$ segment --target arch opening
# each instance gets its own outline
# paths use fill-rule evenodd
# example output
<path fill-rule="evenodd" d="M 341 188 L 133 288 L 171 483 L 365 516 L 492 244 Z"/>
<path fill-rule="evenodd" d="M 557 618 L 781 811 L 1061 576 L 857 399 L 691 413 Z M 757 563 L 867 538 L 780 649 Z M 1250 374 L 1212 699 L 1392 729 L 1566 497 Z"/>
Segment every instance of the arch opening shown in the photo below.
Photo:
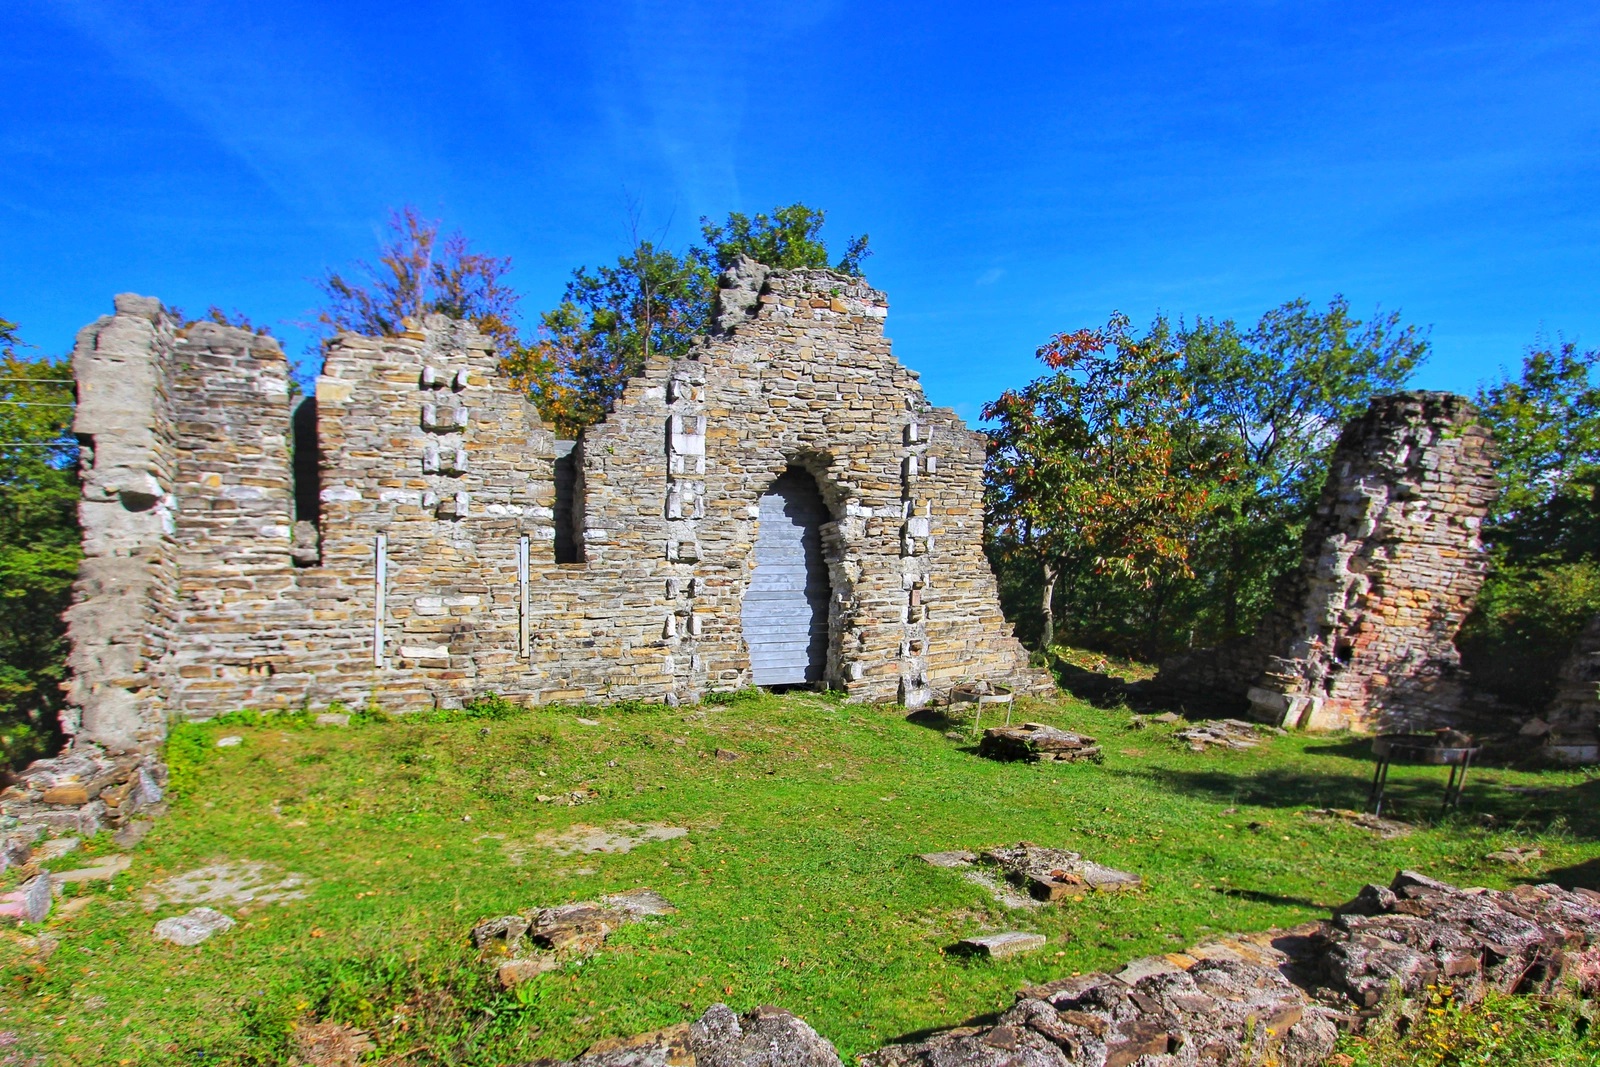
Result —
<path fill-rule="evenodd" d="M 792 467 L 776 478 L 760 499 L 754 570 L 741 605 L 741 624 L 750 659 L 753 685 L 771 688 L 814 685 L 825 680 L 829 650 L 831 582 L 823 548 L 822 526 L 832 520 L 815 478 L 803 469 Z"/>

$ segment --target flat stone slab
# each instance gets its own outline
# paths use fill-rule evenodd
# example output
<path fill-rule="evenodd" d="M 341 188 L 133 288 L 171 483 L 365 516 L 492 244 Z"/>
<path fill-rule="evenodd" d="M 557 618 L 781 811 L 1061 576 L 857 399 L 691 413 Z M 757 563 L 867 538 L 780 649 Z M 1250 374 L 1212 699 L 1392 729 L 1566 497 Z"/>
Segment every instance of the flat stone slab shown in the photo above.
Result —
<path fill-rule="evenodd" d="M 979 756 L 1002 761 L 1032 761 L 1046 760 L 1070 762 L 1085 761 L 1099 762 L 1102 757 L 1101 751 L 1094 738 L 1038 723 L 986 728 L 978 747 Z"/>
<path fill-rule="evenodd" d="M 963 953 L 997 959 L 1004 958 L 1037 950 L 1047 944 L 1047 937 L 1038 934 L 1016 931 L 998 933 L 978 936 L 963 939 L 957 943 L 956 948 Z"/>
<path fill-rule="evenodd" d="M 317 726 L 347 727 L 350 722 L 350 715 L 342 713 L 324 713 L 317 715 L 315 721 Z"/>
<path fill-rule="evenodd" d="M 0 916 L 30 922 L 41 922 L 48 917 L 53 903 L 51 878 L 47 875 L 39 875 L 26 883 L 18 889 L 0 896 Z"/>
<path fill-rule="evenodd" d="M 153 883 L 141 897 L 146 910 L 154 910 L 161 902 L 205 904 L 277 903 L 307 897 L 310 881 L 305 875 L 285 871 L 268 862 L 239 861 L 200 868 Z"/>
<path fill-rule="evenodd" d="M 211 908 L 199 907 L 182 916 L 163 919 L 156 923 L 152 933 L 155 938 L 185 947 L 194 947 L 216 934 L 232 929 L 236 924 L 234 919 Z"/>
<path fill-rule="evenodd" d="M 1089 861 L 1076 852 L 1038 846 L 1023 842 L 1016 845 L 985 850 L 979 860 L 1001 869 L 1008 880 L 1039 900 L 1052 901 L 1081 896 L 1093 891 L 1110 892 L 1131 890 L 1143 887 L 1140 876 Z"/>
<path fill-rule="evenodd" d="M 505 989 L 599 951 L 611 933 L 625 925 L 651 917 L 676 913 L 676 908 L 660 894 L 648 888 L 641 888 L 603 897 L 598 901 L 582 901 L 534 910 L 530 913 L 507 915 L 480 922 L 471 931 L 471 939 L 481 952 L 502 957 L 496 968 L 497 979 Z"/>
<path fill-rule="evenodd" d="M 219 748 L 234 747 L 241 745 L 243 741 L 243 737 L 239 735 L 230 735 L 219 738 L 214 745 Z"/>
<path fill-rule="evenodd" d="M 604 828 L 580 824 L 558 833 L 552 832 L 541 833 L 534 838 L 535 843 L 560 855 L 570 855 L 596 853 L 625 853 L 644 843 L 676 839 L 689 833 L 687 828 L 655 824 L 640 825 L 628 822 L 619 822 Z"/>
<path fill-rule="evenodd" d="M 32 858 L 39 861 L 48 862 L 65 856 L 77 850 L 80 845 L 80 839 L 75 837 L 49 839 L 33 850 Z"/>
<path fill-rule="evenodd" d="M 921 854 L 919 858 L 930 865 L 941 868 L 957 868 L 969 866 L 978 859 L 975 853 L 958 850 Z"/>

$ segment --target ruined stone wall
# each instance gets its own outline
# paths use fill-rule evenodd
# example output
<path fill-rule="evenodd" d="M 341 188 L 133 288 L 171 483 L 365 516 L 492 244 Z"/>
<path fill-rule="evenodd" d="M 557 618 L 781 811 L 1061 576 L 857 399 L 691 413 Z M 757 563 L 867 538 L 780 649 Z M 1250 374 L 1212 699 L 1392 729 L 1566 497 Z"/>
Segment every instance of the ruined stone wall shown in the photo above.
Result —
<path fill-rule="evenodd" d="M 1258 719 L 1313 729 L 1415 730 L 1457 720 L 1463 692 L 1454 637 L 1471 608 L 1488 566 L 1479 531 L 1495 492 L 1490 435 L 1464 397 L 1420 390 L 1378 398 L 1341 433 L 1324 488 L 1304 538 L 1302 567 L 1277 591 L 1276 607 L 1255 639 L 1164 665 L 1156 690 L 1244 698 Z"/>
<path fill-rule="evenodd" d="M 156 300 L 124 294 L 116 298 L 116 314 L 99 319 L 79 332 L 72 357 L 78 397 L 73 429 L 79 439 L 82 492 L 79 509 L 84 555 L 74 587 L 74 602 L 66 615 L 71 638 L 64 730 L 78 742 L 118 755 L 156 744 L 165 737 L 166 692 L 160 669 L 175 630 L 177 573 L 173 541 L 175 500 L 172 492 L 177 462 L 168 370 L 175 334 Z"/>
<path fill-rule="evenodd" d="M 931 407 L 882 334 L 887 301 L 862 281 L 823 271 L 773 271 L 748 263 L 726 276 L 720 328 L 682 360 L 655 359 L 576 449 L 573 526 L 581 563 L 556 561 L 556 442 L 528 401 L 498 380 L 493 347 L 471 327 L 435 315 L 398 338 L 337 337 L 329 349 L 315 399 L 319 515 L 295 543 L 295 483 L 286 359 L 273 339 L 210 323 L 177 329 L 151 300 L 129 297 L 80 338 L 80 431 L 105 440 L 86 457 L 85 530 L 90 556 L 72 613 L 74 735 L 124 749 L 160 739 L 167 715 L 204 717 L 235 708 L 456 705 L 486 691 L 535 701 L 688 700 L 750 684 L 739 608 L 752 573 L 758 498 L 791 466 L 812 473 L 833 516 L 822 531 L 831 584 L 827 681 L 859 699 L 920 702 L 971 677 L 1040 692 L 1051 685 L 1008 632 L 981 544 L 983 441 L 950 412 Z"/>

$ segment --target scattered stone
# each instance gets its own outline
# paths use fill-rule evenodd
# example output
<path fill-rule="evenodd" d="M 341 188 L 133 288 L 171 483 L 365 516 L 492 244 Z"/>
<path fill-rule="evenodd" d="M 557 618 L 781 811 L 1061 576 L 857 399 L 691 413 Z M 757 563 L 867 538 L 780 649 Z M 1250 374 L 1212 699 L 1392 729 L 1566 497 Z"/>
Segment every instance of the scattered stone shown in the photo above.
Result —
<path fill-rule="evenodd" d="M 352 717 L 346 713 L 321 713 L 316 716 L 315 724 L 319 726 L 348 727 Z"/>
<path fill-rule="evenodd" d="M 919 858 L 930 865 L 942 868 L 954 868 L 970 866 L 977 858 L 976 854 L 966 851 L 944 851 L 921 854 Z"/>
<path fill-rule="evenodd" d="M 534 843 L 560 855 L 599 853 L 626 853 L 643 843 L 670 840 L 685 836 L 689 832 L 686 828 L 655 824 L 640 825 L 629 822 L 619 822 L 604 828 L 580 824 L 563 831 L 541 833 L 534 838 Z"/>
<path fill-rule="evenodd" d="M 597 1042 L 573 1061 L 559 1062 L 543 1061 L 542 1067 L 843 1067 L 835 1048 L 798 1017 L 777 1007 L 759 1007 L 741 1017 L 721 1003 L 712 1005 L 695 1023 L 679 1025 L 631 1037 Z"/>
<path fill-rule="evenodd" d="M 1037 761 L 1041 759 L 1067 762 L 1088 761 L 1099 762 L 1102 758 L 1101 750 L 1093 738 L 1037 723 L 1026 723 L 1021 725 L 998 726 L 986 729 L 978 747 L 979 756 L 1002 761 Z"/>
<path fill-rule="evenodd" d="M 1182 721 L 1182 717 L 1176 713 L 1172 712 L 1165 712 L 1150 717 L 1150 721 L 1161 724 L 1169 725 Z"/>
<path fill-rule="evenodd" d="M 1524 723 L 1520 728 L 1518 732 L 1520 736 L 1537 738 L 1549 735 L 1552 730 L 1551 724 L 1540 718 L 1536 717 Z"/>
<path fill-rule="evenodd" d="M 1111 868 L 1086 860 L 1078 853 L 1057 849 L 1040 847 L 1024 841 L 1015 846 L 986 850 L 980 857 L 981 861 L 1000 868 L 1007 880 L 1028 892 L 1034 899 L 1048 902 L 1084 895 L 1092 891 L 1121 891 L 1141 888 L 1142 880 L 1136 875 Z"/>
<path fill-rule="evenodd" d="M 1260 724 L 1249 723 L 1234 719 L 1208 721 L 1174 732 L 1173 739 L 1186 743 L 1191 751 L 1204 752 L 1210 747 L 1223 747 L 1235 750 L 1244 750 L 1256 747 L 1261 743 L 1264 735 L 1281 735 L 1286 732 L 1281 728 Z"/>
<path fill-rule="evenodd" d="M 214 904 L 278 903 L 307 897 L 311 882 L 304 874 L 285 871 L 269 862 L 240 861 L 203 867 L 150 884 L 140 900 L 147 910 L 153 910 L 163 902 L 176 903 Z"/>
<path fill-rule="evenodd" d="M 219 738 L 214 745 L 220 748 L 236 747 L 242 744 L 243 737 L 239 735 L 230 735 Z"/>
<path fill-rule="evenodd" d="M 573 790 L 556 794 L 536 794 L 535 798 L 537 802 L 554 804 L 566 806 L 573 806 L 590 802 L 599 798 L 599 792 L 589 787 L 580 787 Z"/>
<path fill-rule="evenodd" d="M 1045 906 L 1045 902 L 1038 900 L 1021 892 L 989 870 L 973 869 L 962 872 L 962 876 L 964 880 L 985 890 L 998 903 L 1005 907 L 1013 909 L 1036 909 Z"/>
<path fill-rule="evenodd" d="M 528 915 L 507 915 L 481 922 L 470 931 L 475 946 L 483 953 L 495 952 L 512 957 L 498 965 L 496 974 L 503 987 L 508 988 L 531 977 L 559 968 L 569 961 L 595 954 L 614 930 L 644 918 L 675 913 L 676 909 L 662 896 L 647 887 L 602 898 L 540 909 Z"/>
<path fill-rule="evenodd" d="M 997 959 L 1004 958 L 1037 950 L 1048 942 L 1045 936 L 1029 932 L 1010 931 L 964 938 L 953 947 L 958 953 Z"/>
<path fill-rule="evenodd" d="M 582 717 L 577 717 L 576 722 L 581 725 L 586 726 L 601 726 L 601 721 Z"/>
<path fill-rule="evenodd" d="M 113 841 L 119 848 L 130 849 L 138 845 L 150 831 L 153 826 L 153 821 L 149 820 L 138 819 L 130 821 L 113 835 Z"/>
<path fill-rule="evenodd" d="M 1521 865 L 1543 856 L 1543 850 L 1535 847 L 1514 846 L 1503 850 L 1494 851 L 1486 854 L 1485 859 L 1496 862 Z"/>
<path fill-rule="evenodd" d="M 0 872 L 15 867 L 25 866 L 31 861 L 32 853 L 31 838 L 28 834 L 8 836 L 0 845 Z"/>
<path fill-rule="evenodd" d="M 1314 809 L 1301 813 L 1305 816 L 1322 821 L 1340 820 L 1371 831 L 1381 839 L 1388 840 L 1406 836 L 1413 832 L 1414 828 L 1406 823 L 1382 818 L 1370 813 L 1360 812 L 1349 809 Z"/>
<path fill-rule="evenodd" d="M 715 758 L 721 761 L 729 762 L 736 761 L 742 758 L 740 754 L 733 751 L 720 748 L 716 748 L 714 751 Z"/>
<path fill-rule="evenodd" d="M 52 882 L 50 875 L 41 874 L 32 878 L 17 889 L 0 896 L 0 917 L 7 917 L 29 922 L 42 922 L 49 914 L 53 903 Z"/>
<path fill-rule="evenodd" d="M 45 790 L 40 798 L 43 803 L 52 805 L 73 806 L 81 806 L 87 804 L 90 798 L 86 788 L 77 784 L 67 784 L 58 786 Z"/>
<path fill-rule="evenodd" d="M 362 1055 L 374 1048 L 368 1033 L 347 1025 L 329 1022 L 317 1023 L 301 1023 L 295 1027 L 291 1037 L 304 1067 L 359 1067 Z"/>
<path fill-rule="evenodd" d="M 601 899 L 607 906 L 621 910 L 635 919 L 673 914 L 678 910 L 659 893 L 647 888 L 641 888 L 624 893 L 605 896 Z"/>
<path fill-rule="evenodd" d="M 33 851 L 32 859 L 42 862 L 49 862 L 63 857 L 77 850 L 81 843 L 79 838 L 57 838 L 46 841 Z"/>
<path fill-rule="evenodd" d="M 232 929 L 236 924 L 234 919 L 210 908 L 198 907 L 182 916 L 163 919 L 156 923 L 153 932 L 153 937 L 185 947 L 193 947 L 209 939 L 212 935 Z"/>
<path fill-rule="evenodd" d="M 94 881 L 110 881 L 131 866 L 132 858 L 126 855 L 119 854 L 104 858 L 100 863 L 91 866 L 50 873 L 50 879 L 56 886 Z"/>

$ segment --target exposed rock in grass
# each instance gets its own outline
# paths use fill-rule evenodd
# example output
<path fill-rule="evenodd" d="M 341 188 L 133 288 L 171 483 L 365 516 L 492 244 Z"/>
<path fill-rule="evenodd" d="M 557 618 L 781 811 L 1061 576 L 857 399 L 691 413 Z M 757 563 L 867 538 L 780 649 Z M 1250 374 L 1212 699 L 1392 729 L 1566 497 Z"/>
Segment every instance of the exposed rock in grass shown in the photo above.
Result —
<path fill-rule="evenodd" d="M 292 1042 L 298 1054 L 298 1062 L 305 1067 L 358 1067 L 362 1055 L 374 1047 L 367 1033 L 343 1024 L 324 1022 L 320 1023 L 302 1023 L 296 1026 L 292 1034 Z"/>
<path fill-rule="evenodd" d="M 1009 881 L 1025 890 L 1035 899 L 1046 901 L 1082 896 L 1091 891 L 1118 891 L 1141 888 L 1142 882 L 1139 876 L 1104 866 L 1085 859 L 1077 853 L 1059 849 L 1040 847 L 1023 841 L 1015 846 L 988 849 L 980 857 L 981 861 L 998 867 Z"/>
<path fill-rule="evenodd" d="M 1084 760 L 1098 762 L 1102 759 L 1101 750 L 1093 738 L 1037 723 L 1025 723 L 1021 725 L 998 726 L 986 729 L 978 747 L 979 756 L 1002 761 L 1029 761 L 1048 760 L 1072 762 Z"/>
<path fill-rule="evenodd" d="M 32 878 L 17 889 L 0 896 L 0 916 L 30 922 L 42 922 L 49 915 L 53 901 L 51 877 L 47 874 L 41 874 Z"/>
<path fill-rule="evenodd" d="M 843 1067 L 835 1047 L 797 1016 L 774 1007 L 761 1007 L 741 1016 L 721 1003 L 712 1005 L 697 1021 L 630 1037 L 598 1042 L 571 1062 L 540 1061 L 540 1067 Z"/>
<path fill-rule="evenodd" d="M 152 933 L 155 938 L 186 947 L 193 947 L 209 939 L 212 935 L 232 929 L 236 924 L 232 918 L 210 908 L 198 907 L 182 916 L 165 918 L 156 923 Z"/>
<path fill-rule="evenodd" d="M 1203 752 L 1212 747 L 1220 747 L 1236 750 L 1245 750 L 1257 747 L 1266 737 L 1285 734 L 1283 729 L 1263 724 L 1255 724 L 1233 719 L 1209 720 L 1177 731 L 1173 735 L 1175 740 L 1186 743 L 1191 751 Z"/>
<path fill-rule="evenodd" d="M 1502 863 L 1524 865 L 1533 859 L 1541 858 L 1544 854 L 1542 848 L 1514 846 L 1506 849 L 1493 851 L 1485 855 L 1486 860 Z"/>
<path fill-rule="evenodd" d="M 153 883 L 147 888 L 140 901 L 148 911 L 162 903 L 235 904 L 282 902 L 307 897 L 310 881 L 305 875 L 285 871 L 268 862 L 238 861 L 200 868 Z"/>
<path fill-rule="evenodd" d="M 592 853 L 625 853 L 646 842 L 669 840 L 688 835 L 687 828 L 655 824 L 640 825 L 629 822 L 619 822 L 604 828 L 581 824 L 573 826 L 564 831 L 541 833 L 534 838 L 534 843 L 559 855 L 568 855 Z"/>
<path fill-rule="evenodd" d="M 1303 813 L 1307 817 L 1324 821 L 1339 820 L 1369 830 L 1381 839 L 1387 840 L 1406 836 L 1413 832 L 1413 827 L 1405 823 L 1380 817 L 1369 813 L 1356 811 L 1349 809 L 1314 809 Z"/>
<path fill-rule="evenodd" d="M 502 985 L 508 988 L 534 976 L 560 967 L 569 961 L 597 953 L 611 933 L 622 926 L 644 918 L 675 913 L 676 909 L 661 895 L 646 887 L 592 901 L 584 901 L 539 909 L 527 915 L 507 915 L 481 922 L 470 931 L 473 942 L 482 952 L 510 956 L 497 966 L 497 975 Z"/>
<path fill-rule="evenodd" d="M 1007 931 L 991 934 L 979 935 L 963 939 L 954 946 L 955 953 L 999 959 L 1034 951 L 1043 947 L 1047 942 L 1046 936 L 1020 931 Z"/>

